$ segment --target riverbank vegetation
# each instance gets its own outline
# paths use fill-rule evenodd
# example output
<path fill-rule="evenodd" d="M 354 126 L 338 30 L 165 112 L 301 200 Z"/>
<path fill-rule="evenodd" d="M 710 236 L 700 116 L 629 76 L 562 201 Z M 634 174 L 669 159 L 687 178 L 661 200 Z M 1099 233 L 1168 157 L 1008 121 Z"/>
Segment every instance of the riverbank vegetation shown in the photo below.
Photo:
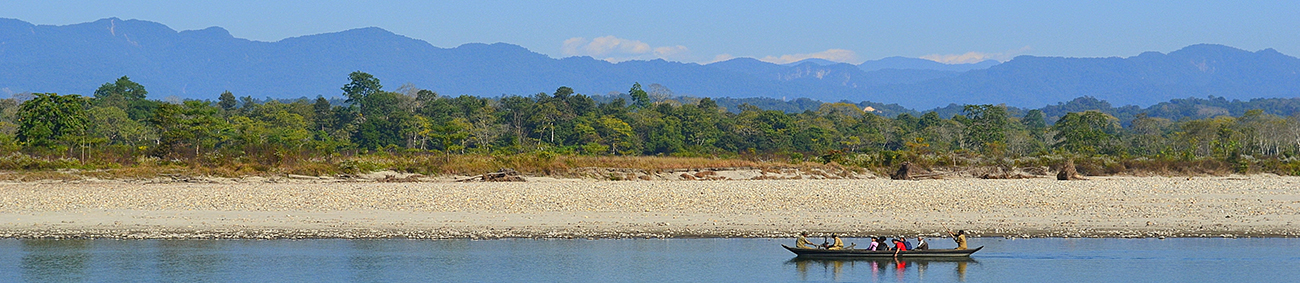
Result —
<path fill-rule="evenodd" d="M 1171 120 L 1128 109 L 1123 120 L 1098 109 L 1012 109 L 997 105 L 966 105 L 917 114 L 905 112 L 892 116 L 851 103 L 822 103 L 814 109 L 791 113 L 743 104 L 728 110 L 709 98 L 669 97 L 634 84 L 627 94 L 592 97 L 563 86 L 551 93 L 493 98 L 443 95 L 406 85 L 387 92 L 376 77 L 355 71 L 342 88 L 343 99 L 260 100 L 225 92 L 215 100 L 149 101 L 145 87 L 124 77 L 101 86 L 90 96 L 41 93 L 0 100 L 0 169 L 24 178 L 59 178 L 60 171 L 105 178 L 139 178 L 162 174 L 245 176 L 284 174 L 329 175 L 388 169 L 429 175 L 475 174 L 507 168 L 538 175 L 563 175 L 576 168 L 592 167 L 661 170 L 689 168 L 831 166 L 884 172 L 906 161 L 924 167 L 968 168 L 972 167 L 1043 168 L 1072 158 L 1083 174 L 1188 174 L 1271 173 L 1300 176 L 1300 115 L 1283 116 L 1252 109 L 1236 116 L 1224 114 L 1205 118 Z"/>

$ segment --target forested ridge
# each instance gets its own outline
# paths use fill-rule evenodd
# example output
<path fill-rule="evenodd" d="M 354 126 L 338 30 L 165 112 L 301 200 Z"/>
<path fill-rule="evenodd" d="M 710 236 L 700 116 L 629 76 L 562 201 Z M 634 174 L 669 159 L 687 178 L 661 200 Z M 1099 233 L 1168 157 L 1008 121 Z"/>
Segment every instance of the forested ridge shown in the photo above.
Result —
<path fill-rule="evenodd" d="M 448 97 L 409 85 L 388 90 L 372 75 L 354 71 L 339 91 L 345 99 L 259 100 L 226 92 L 214 100 L 159 101 L 146 99 L 146 88 L 126 77 L 102 85 L 90 96 L 39 93 L 0 100 L 0 169 L 28 172 L 68 169 L 113 172 L 109 178 L 166 172 L 227 175 L 298 174 L 318 175 L 388 169 L 425 174 L 467 174 L 513 166 L 532 174 L 555 174 L 576 166 L 648 167 L 652 169 L 730 164 L 823 164 L 882 172 L 907 161 L 925 167 L 1044 167 L 1072 158 L 1086 174 L 1207 174 L 1267 172 L 1300 176 L 1300 118 L 1294 111 L 1296 98 L 1229 102 L 1221 98 L 1177 100 L 1146 108 L 1116 107 L 1089 97 L 1040 109 L 1027 110 L 996 105 L 956 105 L 920 113 L 892 105 L 797 100 L 797 107 L 777 110 L 744 103 L 728 108 L 709 98 L 674 97 L 633 84 L 626 94 L 592 97 L 562 86 L 551 93 L 490 98 L 469 96 Z"/>

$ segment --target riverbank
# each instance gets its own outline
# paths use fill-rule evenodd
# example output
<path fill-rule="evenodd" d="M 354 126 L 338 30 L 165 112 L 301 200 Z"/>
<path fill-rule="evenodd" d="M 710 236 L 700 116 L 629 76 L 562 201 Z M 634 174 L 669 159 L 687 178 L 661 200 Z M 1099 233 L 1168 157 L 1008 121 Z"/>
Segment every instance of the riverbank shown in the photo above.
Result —
<path fill-rule="evenodd" d="M 706 237 L 789 237 L 801 231 L 857 237 L 873 235 L 938 235 L 947 229 L 964 229 L 978 237 L 1300 237 L 1300 177 L 1251 175 L 1219 177 L 1095 177 L 1080 181 L 1061 181 L 1045 178 L 990 180 L 970 178 L 910 181 L 880 179 L 657 181 L 596 181 L 585 179 L 536 178 L 520 183 L 479 183 L 436 181 L 395 183 L 324 180 L 247 180 L 210 183 L 101 181 L 0 183 L 0 237 L 11 238 L 613 238 Z"/>

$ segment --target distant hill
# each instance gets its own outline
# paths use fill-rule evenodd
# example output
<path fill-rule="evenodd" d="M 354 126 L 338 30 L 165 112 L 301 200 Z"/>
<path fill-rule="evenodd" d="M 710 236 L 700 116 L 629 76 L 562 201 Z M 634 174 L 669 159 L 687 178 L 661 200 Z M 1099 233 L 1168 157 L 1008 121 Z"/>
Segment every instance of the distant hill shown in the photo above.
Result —
<path fill-rule="evenodd" d="M 886 69 L 934 70 L 939 71 L 963 72 L 971 70 L 982 69 L 986 69 L 1000 63 L 995 60 L 987 60 L 976 63 L 954 64 L 947 64 L 925 59 L 894 56 L 875 60 L 867 61 L 857 65 L 861 69 L 868 72 Z M 821 66 L 835 65 L 842 63 L 816 58 L 810 58 L 790 63 L 780 65 L 783 66 L 795 66 L 810 63 Z"/>
<path fill-rule="evenodd" d="M 818 82 L 795 82 L 774 80 L 739 72 L 731 72 L 697 64 L 679 63 L 660 60 L 611 63 L 586 57 L 555 59 L 509 44 L 467 44 L 454 48 L 440 48 L 377 28 L 365 28 L 285 39 L 277 42 L 260 42 L 234 38 L 226 30 L 216 27 L 194 31 L 176 31 L 155 22 L 111 18 L 88 23 L 63 26 L 34 25 L 18 20 L 0 19 L 0 88 L 9 92 L 50 92 L 89 94 L 99 85 L 125 75 L 146 86 L 152 97 L 212 98 L 226 89 L 240 96 L 281 98 L 323 95 L 328 97 L 338 95 L 348 73 L 359 70 L 373 74 L 391 89 L 405 83 L 451 95 L 465 94 L 487 96 L 549 92 L 560 86 L 569 86 L 581 93 L 596 94 L 627 91 L 634 82 L 665 84 L 677 93 L 700 96 L 759 97 L 801 96 L 821 98 L 858 96 L 862 91 Z"/>
<path fill-rule="evenodd" d="M 889 57 L 876 60 L 863 62 L 857 66 L 865 71 L 873 71 L 887 69 L 903 69 L 928 70 L 958 72 L 963 72 L 973 70 L 986 69 L 1000 63 L 995 60 L 986 60 L 978 63 L 956 64 L 946 64 L 924 59 L 901 57 Z"/>
<path fill-rule="evenodd" d="M 880 94 L 872 100 L 883 101 L 897 101 L 906 106 L 915 107 L 945 103 L 971 104 L 1000 103 L 1023 107 L 1035 107 L 1085 96 L 1090 96 L 1120 104 L 1148 105 L 1179 98 L 1215 96 L 1236 99 L 1300 96 L 1300 59 L 1282 54 L 1272 49 L 1251 52 L 1220 45 L 1201 44 L 1190 46 L 1168 54 L 1148 52 L 1130 58 L 1069 58 L 1022 56 L 984 70 L 972 70 L 957 76 L 935 79 L 913 84 L 889 85 L 870 88 L 869 93 Z"/>
<path fill-rule="evenodd" d="M 611 63 L 587 57 L 553 58 L 510 44 L 468 44 L 445 49 L 374 27 L 263 42 L 236 38 L 220 27 L 179 32 L 159 23 L 111 18 L 88 23 L 61 26 L 35 25 L 20 20 L 0 19 L 0 93 L 43 92 L 90 94 L 97 86 L 125 75 L 146 86 L 152 98 L 170 97 L 212 99 L 226 89 L 240 96 L 287 98 L 340 95 L 348 73 L 359 70 L 376 75 L 389 90 L 408 82 L 447 95 L 497 96 L 504 94 L 528 95 L 567 86 L 587 95 L 626 92 L 635 81 L 644 85 L 659 84 L 677 95 L 704 97 L 813 99 L 823 101 L 868 101 L 920 109 L 967 103 L 986 103 L 1035 108 L 1086 96 L 1124 105 L 1150 105 L 1173 99 L 1211 96 L 1236 99 L 1300 96 L 1300 60 L 1269 49 L 1253 52 L 1217 45 L 1196 45 L 1166 54 L 1151 52 L 1128 58 L 1069 58 L 1022 56 L 1000 64 L 995 61 L 951 66 L 923 59 L 892 57 L 853 65 L 814 59 L 783 66 L 744 57 L 705 65 L 658 60 Z"/>

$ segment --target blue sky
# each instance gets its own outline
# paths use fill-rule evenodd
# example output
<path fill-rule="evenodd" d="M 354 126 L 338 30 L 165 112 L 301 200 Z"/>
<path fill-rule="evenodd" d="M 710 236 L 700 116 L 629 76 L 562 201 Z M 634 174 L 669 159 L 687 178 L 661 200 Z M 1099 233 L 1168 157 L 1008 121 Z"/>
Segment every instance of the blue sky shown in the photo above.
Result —
<path fill-rule="evenodd" d="M 971 62 L 986 59 L 1007 60 L 1018 55 L 1085 57 L 1133 56 L 1145 51 L 1170 52 L 1191 44 L 1208 43 L 1222 44 L 1253 51 L 1271 47 L 1291 56 L 1300 56 L 1300 1 L 768 1 L 519 1 L 362 1 L 234 0 L 191 3 L 184 1 L 22 1 L 0 0 L 0 17 L 18 19 L 38 24 L 65 25 L 111 17 L 155 21 L 182 31 L 220 25 L 237 37 L 265 41 L 372 26 L 448 48 L 467 43 L 512 43 L 553 57 L 588 56 L 614 61 L 661 58 L 676 61 L 705 63 L 733 57 L 751 57 L 781 63 L 812 57 L 852 63 L 892 56 L 921 57 L 949 63 Z"/>

